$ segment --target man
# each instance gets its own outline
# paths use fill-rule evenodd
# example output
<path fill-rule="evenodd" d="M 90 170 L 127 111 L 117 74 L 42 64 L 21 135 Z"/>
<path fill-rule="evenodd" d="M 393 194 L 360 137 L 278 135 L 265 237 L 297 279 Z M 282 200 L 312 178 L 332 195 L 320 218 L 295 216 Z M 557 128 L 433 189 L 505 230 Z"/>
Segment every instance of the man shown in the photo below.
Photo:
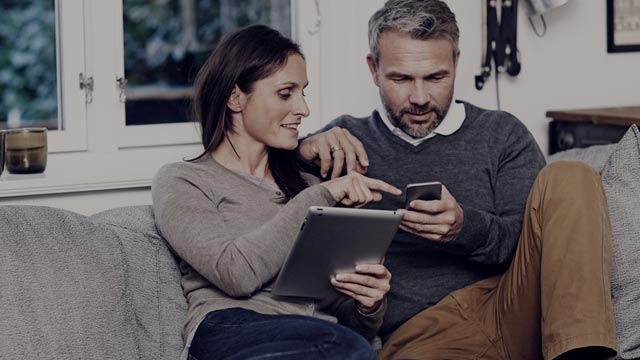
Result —
<path fill-rule="evenodd" d="M 540 171 L 545 163 L 539 148 L 525 126 L 509 113 L 484 110 L 466 102 L 452 101 L 459 53 L 458 42 L 459 32 L 454 15 L 445 3 L 437 0 L 389 0 L 369 21 L 370 54 L 366 58 L 374 83 L 380 90 L 381 106 L 367 118 L 339 117 L 318 133 L 302 141 L 298 152 L 303 160 L 320 166 L 321 176 L 338 176 L 343 170 L 364 172 L 398 187 L 417 182 L 440 181 L 444 184 L 440 201 L 413 201 L 384 260 L 393 275 L 388 310 L 380 333 L 384 345 L 378 354 L 381 359 L 465 359 L 478 358 L 523 359 L 558 358 L 603 359 L 615 354 L 615 339 L 609 288 L 610 264 L 610 229 L 605 198 L 598 175 L 588 166 L 570 162 L 556 163 Z M 388 197 L 371 208 L 403 209 L 403 197 Z"/>

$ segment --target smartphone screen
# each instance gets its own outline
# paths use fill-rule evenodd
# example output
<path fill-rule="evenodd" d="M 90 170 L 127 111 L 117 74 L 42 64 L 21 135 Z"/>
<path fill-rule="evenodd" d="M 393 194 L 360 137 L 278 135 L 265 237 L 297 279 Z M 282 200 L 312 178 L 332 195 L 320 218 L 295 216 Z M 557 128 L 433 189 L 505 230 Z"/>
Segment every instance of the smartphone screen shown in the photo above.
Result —
<path fill-rule="evenodd" d="M 405 192 L 406 195 L 405 208 L 409 209 L 409 204 L 414 200 L 423 200 L 427 201 L 434 200 L 441 200 L 442 184 L 439 182 L 426 182 L 424 183 L 416 183 L 407 185 Z"/>

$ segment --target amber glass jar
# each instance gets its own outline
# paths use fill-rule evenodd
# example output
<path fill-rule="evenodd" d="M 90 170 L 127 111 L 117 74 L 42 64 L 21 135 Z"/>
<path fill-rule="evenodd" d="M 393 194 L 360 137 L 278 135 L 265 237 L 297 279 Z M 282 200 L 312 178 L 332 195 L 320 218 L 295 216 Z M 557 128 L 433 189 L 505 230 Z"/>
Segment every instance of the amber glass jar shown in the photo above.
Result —
<path fill-rule="evenodd" d="M 5 130 L 5 159 L 7 171 L 14 174 L 19 174 L 40 173 L 45 170 L 47 161 L 47 128 L 20 128 L 16 129 Z"/>

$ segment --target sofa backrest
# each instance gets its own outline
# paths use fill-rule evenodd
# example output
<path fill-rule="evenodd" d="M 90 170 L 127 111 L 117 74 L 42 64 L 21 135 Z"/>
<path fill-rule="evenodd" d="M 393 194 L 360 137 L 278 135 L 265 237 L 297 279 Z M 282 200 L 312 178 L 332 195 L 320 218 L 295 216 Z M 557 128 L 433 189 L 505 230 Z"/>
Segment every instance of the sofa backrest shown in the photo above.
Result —
<path fill-rule="evenodd" d="M 178 359 L 183 347 L 180 333 L 186 317 L 186 302 L 181 292 L 179 271 L 175 260 L 163 240 L 156 232 L 150 207 L 132 207 L 111 210 L 89 217 L 57 208 L 31 206 L 0 206 L 0 308 L 4 318 L 0 322 L 0 353 L 3 358 L 67 359 L 85 358 L 134 359 Z"/>
<path fill-rule="evenodd" d="M 78 214 L 54 208 L 25 206 L 1 206 L 0 211 L 0 304 L 2 316 L 0 323 L 0 354 L 6 359 L 68 359 L 89 357 L 94 358 L 140 358 L 135 318 L 126 271 L 125 250 L 118 237 L 106 227 Z"/>
<path fill-rule="evenodd" d="M 169 245 L 159 234 L 156 228 L 152 207 L 148 206 L 134 206 L 111 209 L 91 216 L 92 220 L 107 225 L 121 240 L 125 250 L 125 258 L 128 268 L 127 276 L 133 290 L 131 292 L 136 319 L 139 342 L 145 359 L 178 359 L 184 345 L 181 334 L 186 317 L 187 305 L 180 283 L 181 278 L 177 261 L 169 249 Z"/>

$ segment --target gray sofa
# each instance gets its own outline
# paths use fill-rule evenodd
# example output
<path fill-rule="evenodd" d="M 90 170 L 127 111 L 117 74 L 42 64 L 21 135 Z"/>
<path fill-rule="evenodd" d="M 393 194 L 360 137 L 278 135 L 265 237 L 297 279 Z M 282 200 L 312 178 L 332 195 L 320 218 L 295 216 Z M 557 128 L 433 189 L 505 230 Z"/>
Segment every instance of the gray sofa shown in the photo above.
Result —
<path fill-rule="evenodd" d="M 159 236 L 156 230 L 151 206 L 124 207 L 99 213 L 89 217 L 57 208 L 29 206 L 0 206 L 0 322 L 0 359 L 178 359 L 183 349 L 181 330 L 186 317 L 186 302 L 182 292 L 177 264 L 164 239 Z"/>
<path fill-rule="evenodd" d="M 186 315 L 186 303 L 182 293 L 177 263 L 163 238 L 157 234 L 151 206 L 123 207 L 102 212 L 89 217 L 56 208 L 28 206 L 0 206 L 0 359 L 178 359 L 183 349 L 181 331 Z M 549 161 L 576 159 L 589 163 L 601 172 L 607 194 L 613 229 L 614 251 L 612 290 L 621 358 L 628 359 L 640 358 L 640 290 L 636 283 L 640 277 L 640 195 L 640 132 L 633 126 L 619 144 L 570 151 L 552 156 Z"/>

